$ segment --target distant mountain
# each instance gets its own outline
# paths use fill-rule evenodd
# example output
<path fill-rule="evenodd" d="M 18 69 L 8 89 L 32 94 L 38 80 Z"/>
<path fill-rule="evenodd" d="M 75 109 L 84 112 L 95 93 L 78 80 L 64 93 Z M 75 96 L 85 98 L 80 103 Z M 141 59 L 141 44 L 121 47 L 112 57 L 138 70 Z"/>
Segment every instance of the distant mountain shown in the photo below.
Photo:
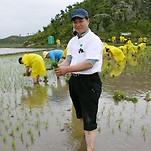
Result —
<path fill-rule="evenodd" d="M 47 27 L 43 27 L 43 31 L 42 32 L 40 31 L 36 34 L 30 37 L 24 44 L 24 46 L 26 46 L 35 45 L 35 46 L 39 45 L 43 46 L 48 44 L 48 36 L 53 36 L 55 40 L 60 39 L 62 44 L 66 44 L 72 36 L 71 31 L 72 33 L 71 13 L 74 9 L 79 8 L 83 8 L 87 10 L 89 14 L 90 18 L 90 26 L 91 30 L 97 34 L 103 41 L 106 41 L 113 36 L 119 37 L 121 32 L 122 33 L 131 33 L 130 37 L 128 37 L 134 40 L 132 41 L 138 41 L 136 40 L 140 37 L 144 37 L 151 38 L 151 0 L 96 0 L 84 0 L 83 2 L 72 5 L 67 6 L 65 10 L 61 10 L 59 14 L 56 15 L 54 19 L 51 19 L 50 23 Z"/>
<path fill-rule="evenodd" d="M 22 46 L 29 37 L 30 36 L 12 36 L 2 39 L 0 39 L 0 47 L 4 46 L 5 47 L 9 46 L 7 47 L 14 46 Z"/>

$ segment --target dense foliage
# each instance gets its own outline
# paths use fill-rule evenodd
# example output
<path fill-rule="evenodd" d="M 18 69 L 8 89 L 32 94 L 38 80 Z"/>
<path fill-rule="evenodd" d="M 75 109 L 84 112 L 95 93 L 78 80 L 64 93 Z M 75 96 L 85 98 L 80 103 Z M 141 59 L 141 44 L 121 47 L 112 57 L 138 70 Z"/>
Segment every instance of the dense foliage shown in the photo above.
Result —
<path fill-rule="evenodd" d="M 149 0 L 122 0 L 124 1 L 118 0 L 84 0 L 83 2 L 79 3 L 77 3 L 72 6 L 71 5 L 67 6 L 65 10 L 61 10 L 60 12 L 61 13 L 56 15 L 54 19 L 51 19 L 50 23 L 47 27 L 43 27 L 43 31 L 38 31 L 38 33 L 32 36 L 25 42 L 24 46 L 46 46 L 48 43 L 48 36 L 52 36 L 56 39 L 60 39 L 61 40 L 61 44 L 66 44 L 72 36 L 71 31 L 72 33 L 72 25 L 70 17 L 72 11 L 77 8 L 82 8 L 86 9 L 89 13 L 91 24 L 90 22 L 90 27 L 94 33 L 95 32 L 103 41 L 106 41 L 113 36 L 119 37 L 120 33 L 123 32 L 129 32 L 131 33 L 130 38 L 134 40 L 135 42 L 140 37 L 144 37 L 150 38 L 151 28 L 151 1 Z"/>

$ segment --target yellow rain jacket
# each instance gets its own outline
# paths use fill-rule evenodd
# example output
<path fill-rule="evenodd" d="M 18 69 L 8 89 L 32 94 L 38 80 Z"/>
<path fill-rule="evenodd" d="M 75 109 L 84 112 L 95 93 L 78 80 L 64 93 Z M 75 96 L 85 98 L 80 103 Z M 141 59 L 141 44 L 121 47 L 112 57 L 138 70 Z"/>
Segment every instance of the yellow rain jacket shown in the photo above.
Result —
<path fill-rule="evenodd" d="M 146 48 L 146 44 L 144 43 L 140 43 L 138 46 L 140 50 L 144 50 Z"/>
<path fill-rule="evenodd" d="M 40 55 L 31 53 L 32 54 L 26 54 L 22 57 L 22 61 L 25 66 L 25 67 L 29 67 L 32 68 L 31 75 L 32 78 L 34 78 L 39 75 L 40 76 L 44 75 L 46 72 L 45 65 L 43 60 L 41 56 Z"/>
<path fill-rule="evenodd" d="M 109 46 L 107 43 L 103 42 L 104 50 L 103 48 L 103 52 L 104 56 L 105 54 L 109 54 L 107 53 L 105 48 Z"/>
<path fill-rule="evenodd" d="M 121 49 L 124 55 L 127 54 L 127 45 L 123 45 L 125 46 L 120 46 L 117 48 Z"/>
<path fill-rule="evenodd" d="M 114 58 L 117 62 L 122 61 L 125 59 L 125 55 L 123 53 L 119 48 L 112 46 L 109 47 L 109 48 L 111 52 L 114 57 Z"/>
<path fill-rule="evenodd" d="M 67 48 L 66 48 L 63 53 L 62 58 L 64 58 L 65 60 L 67 53 Z"/>

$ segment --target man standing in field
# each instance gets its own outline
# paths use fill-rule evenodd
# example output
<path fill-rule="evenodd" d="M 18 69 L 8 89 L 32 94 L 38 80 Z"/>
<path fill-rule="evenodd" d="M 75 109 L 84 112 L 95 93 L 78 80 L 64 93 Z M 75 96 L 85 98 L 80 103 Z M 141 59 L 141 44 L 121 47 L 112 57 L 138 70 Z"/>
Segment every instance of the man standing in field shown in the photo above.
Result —
<path fill-rule="evenodd" d="M 73 27 L 77 33 L 77 35 L 70 40 L 67 46 L 68 51 L 67 52 L 67 56 L 65 60 L 60 64 L 59 68 L 55 69 L 57 76 L 61 76 L 67 73 L 72 73 L 72 74 L 69 81 L 69 90 L 72 101 L 76 111 L 76 115 L 79 120 L 80 118 L 85 134 L 86 143 L 87 147 L 87 151 L 94 151 L 95 144 L 96 140 L 96 130 L 97 128 L 96 117 L 98 109 L 98 103 L 99 99 L 102 89 L 102 83 L 99 74 L 100 70 L 101 71 L 103 51 L 103 44 L 99 37 L 92 32 L 89 28 L 89 18 L 88 13 L 86 10 L 82 9 L 77 9 L 72 12 L 71 18 L 73 25 Z"/>

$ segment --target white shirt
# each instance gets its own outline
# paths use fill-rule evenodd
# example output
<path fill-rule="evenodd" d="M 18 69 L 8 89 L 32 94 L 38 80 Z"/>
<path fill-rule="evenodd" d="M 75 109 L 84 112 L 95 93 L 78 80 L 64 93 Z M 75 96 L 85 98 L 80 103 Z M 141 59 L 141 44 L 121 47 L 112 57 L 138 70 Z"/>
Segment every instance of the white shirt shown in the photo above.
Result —
<path fill-rule="evenodd" d="M 75 65 L 88 59 L 91 59 L 98 60 L 94 65 L 93 67 L 87 70 L 77 72 L 73 72 L 73 73 L 80 74 L 92 74 L 96 72 L 101 72 L 102 61 L 103 57 L 103 44 L 99 37 L 96 35 L 89 29 L 89 32 L 83 36 L 84 37 L 79 38 L 76 36 L 71 39 L 68 44 L 67 49 L 68 47 L 67 55 L 71 55 L 72 56 L 72 60 L 71 61 L 70 66 Z"/>

